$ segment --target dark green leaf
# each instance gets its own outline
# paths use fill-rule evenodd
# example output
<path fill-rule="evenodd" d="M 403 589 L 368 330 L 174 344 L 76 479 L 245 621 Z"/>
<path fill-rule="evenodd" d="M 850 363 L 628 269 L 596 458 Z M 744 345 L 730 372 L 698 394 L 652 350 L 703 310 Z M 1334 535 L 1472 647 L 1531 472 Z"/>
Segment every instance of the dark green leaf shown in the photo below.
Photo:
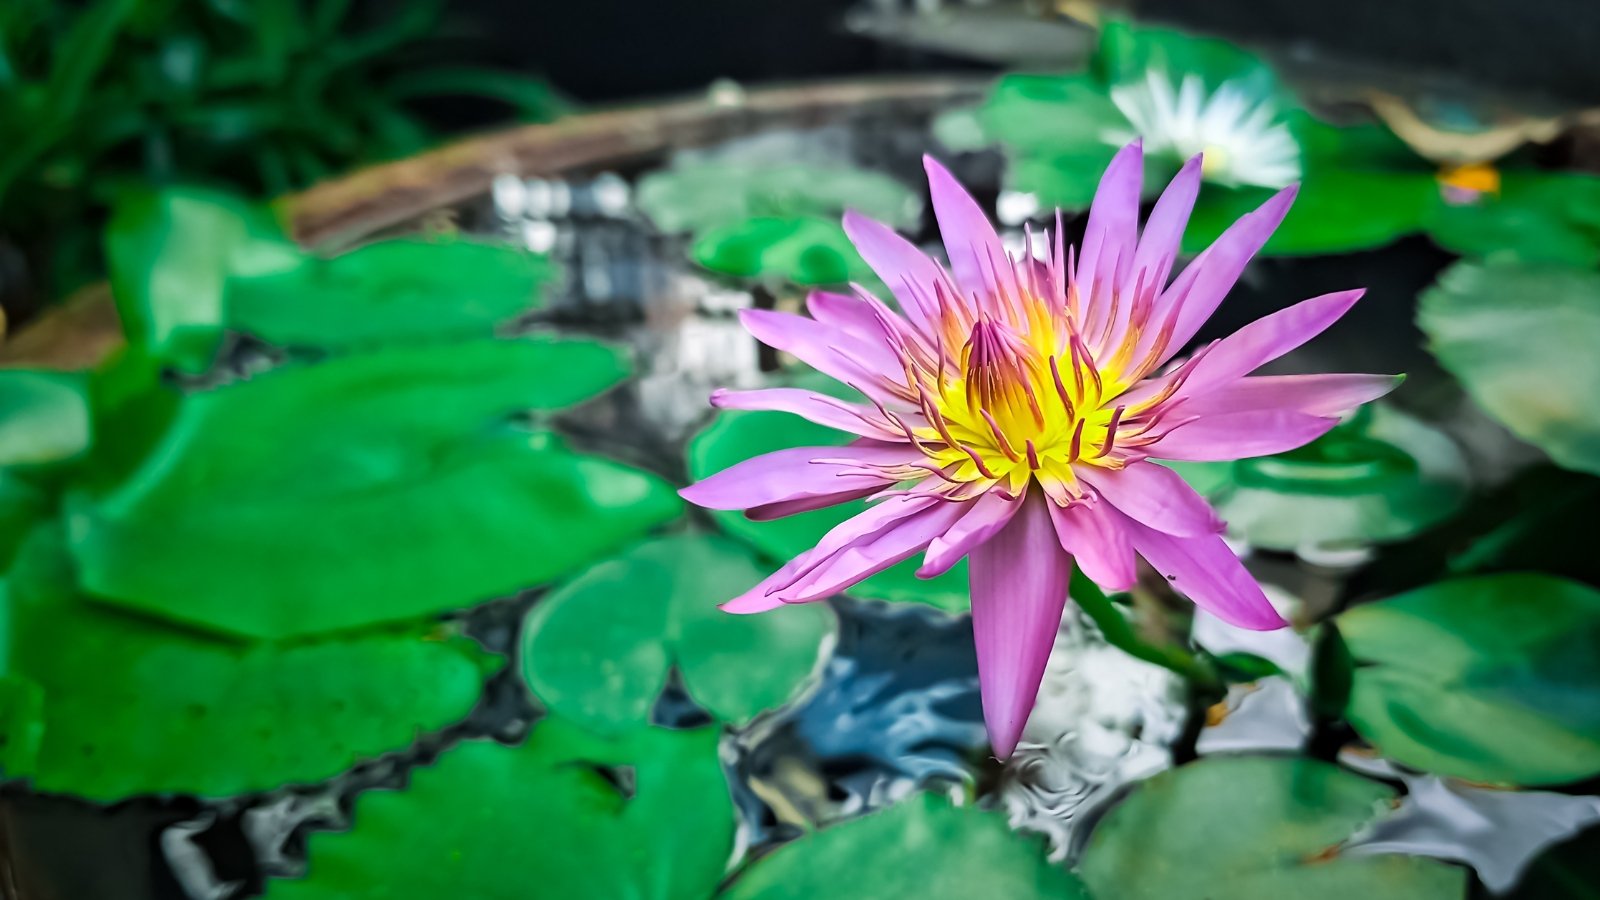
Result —
<path fill-rule="evenodd" d="M 948 800 L 924 793 L 882 811 L 825 828 L 782 847 L 753 864 L 721 896 L 729 900 L 809 900 L 826 896 L 830 900 L 878 900 L 895 896 L 925 900 L 968 900 L 974 898 L 1088 900 L 1081 882 L 1063 867 L 1048 862 L 1041 839 L 1012 832 L 1001 813 L 950 805 Z"/>
<path fill-rule="evenodd" d="M 530 612 L 523 633 L 522 669 L 533 692 L 558 714 L 604 732 L 643 724 L 667 679 L 669 667 L 678 666 L 690 695 L 718 718 L 739 723 L 786 700 L 816 666 L 820 644 L 831 628 L 832 614 L 824 604 L 797 605 L 755 616 L 724 613 L 716 607 L 755 585 L 766 573 L 743 547 L 721 538 L 686 534 L 645 543 L 614 559 L 597 565 L 542 600 Z"/>
<path fill-rule="evenodd" d="M 1347 717 L 1359 732 L 1389 758 L 1416 769 L 1480 781 L 1531 784 L 1559 784 L 1600 773 L 1600 593 L 1576 583 L 1541 575 L 1497 575 L 1443 582 L 1340 614 L 1337 625 L 1356 663 Z"/>
<path fill-rule="evenodd" d="M 1438 189 L 1428 173 L 1348 170 L 1323 166 L 1308 168 L 1291 211 L 1262 251 L 1267 254 L 1292 255 L 1325 255 L 1379 247 L 1422 227 Z M 1200 197 L 1184 237 L 1184 252 L 1198 253 L 1215 240 L 1232 223 L 1267 200 L 1274 192 L 1259 188 L 1230 188 L 1208 184 Z"/>
<path fill-rule="evenodd" d="M 1141 784 L 1094 829 L 1079 868 L 1096 900 L 1316 900 L 1358 897 L 1368 900 L 1457 900 L 1465 895 L 1465 871 L 1433 860 L 1400 856 L 1349 857 L 1338 854 L 1338 847 L 1396 798 L 1393 789 L 1319 761 L 1283 758 L 1214 757 L 1164 772 Z"/>
<path fill-rule="evenodd" d="M 1520 437 L 1548 452 L 1560 466 L 1600 474 L 1600 390 L 1600 356 L 1593 351 L 1600 343 L 1600 274 L 1561 267 L 1461 263 L 1451 266 L 1421 298 L 1417 321 L 1442 365 L 1456 376 L 1479 405 Z"/>
<path fill-rule="evenodd" d="M 1454 253 L 1496 261 L 1557 264 L 1590 269 L 1600 262 L 1600 177 L 1573 172 L 1509 171 L 1502 174 L 1499 192 L 1480 196 L 1475 202 L 1448 203 L 1438 189 L 1430 209 L 1429 232 L 1436 242 Z"/>
<path fill-rule="evenodd" d="M 8 727 L 4 763 L 10 776 L 28 759 L 18 748 L 36 740 L 37 758 L 29 770 L 35 787 L 109 802 L 135 794 L 174 792 L 226 796 L 330 778 L 359 761 L 408 746 L 418 734 L 463 718 L 476 702 L 492 659 L 470 642 L 445 632 L 410 629 L 310 644 L 246 646 L 212 640 L 110 609 L 78 596 L 58 535 L 49 528 L 34 532 L 5 583 L 9 606 L 8 675 L 37 686 L 37 704 L 43 722 L 0 717 Z M 29 735 L 42 727 L 42 741 Z"/>
<path fill-rule="evenodd" d="M 444 897 L 514 900 L 532 895 L 555 898 L 637 898 L 641 900 L 702 900 L 712 895 L 733 850 L 734 813 L 717 753 L 718 730 L 676 731 L 646 728 L 615 742 L 603 741 L 558 718 L 546 718 L 520 748 L 476 741 L 452 747 L 433 765 L 414 770 L 406 791 L 369 791 L 356 799 L 351 832 L 312 834 L 308 845 L 309 869 L 304 880 L 270 882 L 267 896 L 276 900 L 335 898 L 339 900 L 431 900 Z"/>

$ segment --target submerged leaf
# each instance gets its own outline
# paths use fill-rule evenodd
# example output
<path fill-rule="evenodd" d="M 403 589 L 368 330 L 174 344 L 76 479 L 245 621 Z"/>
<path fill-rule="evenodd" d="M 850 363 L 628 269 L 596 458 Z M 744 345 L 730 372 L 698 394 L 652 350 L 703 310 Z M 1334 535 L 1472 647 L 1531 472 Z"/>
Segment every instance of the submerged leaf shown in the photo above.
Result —
<path fill-rule="evenodd" d="M 646 175 L 638 186 L 637 205 L 664 232 L 703 231 L 758 216 L 815 216 L 833 219 L 850 209 L 893 226 L 914 227 L 920 214 L 920 200 L 912 191 L 889 176 L 865 170 L 794 163 L 769 164 L 712 161 L 678 165 Z"/>
<path fill-rule="evenodd" d="M 759 616 L 739 616 L 716 608 L 756 584 L 766 571 L 742 546 L 717 536 L 683 535 L 651 541 L 596 566 L 540 601 L 530 612 L 523 633 L 522 669 L 534 693 L 557 713 L 601 731 L 645 723 L 673 665 L 679 668 L 690 696 L 720 719 L 741 722 L 784 701 L 816 666 L 820 644 L 831 628 L 832 613 L 822 604 L 796 605 Z"/>

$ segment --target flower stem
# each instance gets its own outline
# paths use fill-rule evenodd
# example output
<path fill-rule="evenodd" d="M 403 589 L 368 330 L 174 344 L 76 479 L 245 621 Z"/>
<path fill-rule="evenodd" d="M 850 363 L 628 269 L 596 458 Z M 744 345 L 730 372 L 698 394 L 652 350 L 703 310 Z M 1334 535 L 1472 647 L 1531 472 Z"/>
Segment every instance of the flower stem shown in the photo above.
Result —
<path fill-rule="evenodd" d="M 1081 571 L 1075 572 L 1070 590 L 1071 598 L 1094 622 L 1108 642 L 1134 657 L 1170 670 L 1182 676 L 1198 687 L 1221 688 L 1222 681 L 1209 662 L 1183 648 L 1174 645 L 1158 646 L 1147 642 L 1139 637 L 1126 617 L 1120 612 L 1099 587 L 1082 575 Z"/>

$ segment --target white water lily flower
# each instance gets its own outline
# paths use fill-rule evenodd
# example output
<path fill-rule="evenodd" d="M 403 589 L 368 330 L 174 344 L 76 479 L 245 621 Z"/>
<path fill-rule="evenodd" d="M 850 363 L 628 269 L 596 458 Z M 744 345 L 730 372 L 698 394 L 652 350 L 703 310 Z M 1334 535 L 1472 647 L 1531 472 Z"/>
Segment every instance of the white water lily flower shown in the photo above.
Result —
<path fill-rule="evenodd" d="M 1284 122 L 1277 121 L 1278 107 L 1271 97 L 1259 98 L 1239 82 L 1225 82 L 1208 96 L 1199 75 L 1185 75 L 1176 91 L 1166 73 L 1151 68 L 1145 80 L 1111 88 L 1111 100 L 1128 121 L 1134 132 L 1107 135 L 1108 142 L 1122 143 L 1134 136 L 1143 137 L 1146 152 L 1182 160 L 1203 152 L 1203 179 L 1230 186 L 1247 185 L 1281 189 L 1302 177 L 1300 147 Z"/>

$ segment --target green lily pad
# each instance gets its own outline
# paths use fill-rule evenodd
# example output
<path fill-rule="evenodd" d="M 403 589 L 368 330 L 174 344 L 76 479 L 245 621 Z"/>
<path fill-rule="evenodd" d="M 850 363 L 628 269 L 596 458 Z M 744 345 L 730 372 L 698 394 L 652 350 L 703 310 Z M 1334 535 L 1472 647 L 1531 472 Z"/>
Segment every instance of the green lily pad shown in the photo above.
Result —
<path fill-rule="evenodd" d="M 84 377 L 79 374 L 17 370 L 0 371 L 0 466 L 45 464 L 69 459 L 82 453 L 88 447 L 90 434 L 90 417 Z"/>
<path fill-rule="evenodd" d="M 791 217 L 756 217 L 706 231 L 695 240 L 690 250 L 692 259 L 705 268 L 727 275 L 755 278 L 783 278 L 800 285 L 822 285 L 841 284 L 870 277 L 871 271 L 856 251 L 838 222 L 814 217 L 795 216 Z"/>
<path fill-rule="evenodd" d="M 701 480 L 736 463 L 764 453 L 799 446 L 841 446 L 849 442 L 851 436 L 785 413 L 769 412 L 724 411 L 692 439 L 687 449 L 691 480 Z M 731 535 L 746 542 L 774 561 L 785 562 L 813 547 L 833 527 L 868 508 L 865 501 L 856 501 L 761 523 L 749 520 L 739 511 L 711 511 L 711 516 Z M 966 611 L 970 605 L 966 562 L 962 561 L 947 572 L 932 579 L 920 579 L 914 574 L 921 560 L 914 557 L 868 579 L 848 592 L 855 595 L 889 600 L 920 602 L 951 611 Z M 814 373 L 794 379 L 796 385 L 846 398 L 850 389 Z"/>
<path fill-rule="evenodd" d="M 9 563 L 18 548 L 36 523 L 52 511 L 54 500 L 52 492 L 13 468 L 0 468 L 0 572 Z"/>
<path fill-rule="evenodd" d="M 611 461 L 567 452 L 545 437 L 510 434 L 441 447 L 427 467 L 367 485 L 324 493 L 219 495 L 208 502 L 183 491 L 134 493 L 97 504 L 78 497 L 69 514 L 74 549 L 87 587 L 123 606 L 229 634 L 273 639 L 353 628 L 446 612 L 535 586 L 589 562 L 679 514 L 683 507 L 669 484 L 652 475 Z"/>
<path fill-rule="evenodd" d="M 1337 853 L 1338 846 L 1386 809 L 1396 795 L 1393 789 L 1318 760 L 1284 758 L 1212 757 L 1164 772 L 1141 784 L 1095 828 L 1080 863 L 1080 872 L 1096 900 L 1283 900 L 1332 900 L 1358 896 L 1370 900 L 1458 900 L 1466 895 L 1466 871 L 1429 859 L 1400 856 L 1347 857 Z"/>
<path fill-rule="evenodd" d="M 1012 832 L 1001 813 L 951 805 L 948 800 L 924 793 L 879 812 L 822 829 L 782 847 L 751 865 L 721 896 L 727 900 L 806 900 L 823 897 L 833 900 L 873 900 L 890 897 L 914 897 L 926 900 L 962 900 L 980 898 L 1087 900 L 1083 885 L 1065 868 L 1048 862 L 1042 839 Z"/>
<path fill-rule="evenodd" d="M 227 324 L 278 345 L 346 348 L 395 342 L 490 337 L 496 325 L 537 304 L 539 288 L 550 279 L 551 267 L 545 258 L 517 248 L 465 240 L 441 241 L 404 239 L 381 241 L 329 259 L 307 256 L 287 270 L 230 279 L 227 290 Z"/>
<path fill-rule="evenodd" d="M 1342 613 L 1335 622 L 1356 664 L 1347 717 L 1356 730 L 1388 758 L 1417 769 L 1479 781 L 1534 785 L 1568 783 L 1600 772 L 1600 593 L 1574 582 L 1542 575 L 1510 574 L 1446 581 Z"/>
<path fill-rule="evenodd" d="M 1462 255 L 1494 261 L 1563 265 L 1578 268 L 1592 268 L 1600 263 L 1600 177 L 1580 173 L 1513 170 L 1501 173 L 1499 193 L 1480 196 L 1476 202 L 1455 204 L 1446 202 L 1441 191 L 1435 190 L 1428 223 L 1429 234 L 1444 248 Z"/>
<path fill-rule="evenodd" d="M 563 407 L 615 382 L 624 367 L 610 348 L 582 341 L 488 341 L 361 355 L 279 372 L 187 398 L 167 434 L 130 478 L 105 494 L 78 492 L 69 503 L 70 535 L 86 587 L 109 600 L 152 614 L 236 635 L 275 638 L 409 619 L 469 605 L 540 583 L 611 551 L 682 510 L 666 482 L 631 467 L 567 452 L 546 438 L 508 431 L 503 420 L 516 409 Z"/>
<path fill-rule="evenodd" d="M 921 213 L 921 198 L 904 185 L 887 175 L 858 169 L 797 163 L 764 164 L 717 161 L 683 164 L 646 175 L 638 185 L 637 206 L 664 232 L 699 232 L 756 217 L 814 216 L 834 219 L 849 209 L 894 226 L 910 228 L 917 224 Z"/>
<path fill-rule="evenodd" d="M 1366 171 L 1308 163 L 1294 205 L 1261 252 L 1274 255 L 1322 255 L 1351 252 L 1381 246 L 1421 229 L 1435 201 L 1438 188 L 1431 173 L 1415 171 Z M 1207 184 L 1196 206 L 1183 239 L 1184 252 L 1196 254 L 1207 247 L 1238 219 L 1270 198 L 1274 192 L 1260 188 L 1232 188 Z"/>
<path fill-rule="evenodd" d="M 1421 295 L 1417 324 L 1428 337 L 1430 349 L 1480 406 L 1519 437 L 1546 451 L 1560 466 L 1600 475 L 1600 390 L 1600 358 L 1593 351 L 1600 343 L 1600 274 L 1562 267 L 1460 262 L 1445 271 L 1436 284 Z"/>
<path fill-rule="evenodd" d="M 73 585 L 70 561 L 54 528 L 42 528 L 28 540 L 7 579 L 7 679 L 33 686 L 37 696 L 7 691 L 6 739 L 0 762 L 8 775 L 30 774 L 35 787 L 109 802 L 137 794 L 175 792 L 220 797 L 327 779 L 359 762 L 409 745 L 418 734 L 463 719 L 477 701 L 484 677 L 496 661 L 471 642 L 442 630 L 401 629 L 318 643 L 239 645 L 168 627 L 83 599 Z M 13 700 L 38 717 L 12 716 Z"/>
<path fill-rule="evenodd" d="M 521 900 L 530 896 L 701 900 L 714 894 L 733 849 L 734 812 L 719 760 L 717 730 L 675 731 L 645 728 L 613 743 L 599 739 L 556 717 L 538 723 L 520 748 L 484 742 L 463 743 L 447 751 L 435 764 L 413 771 L 406 791 L 370 791 L 356 798 L 350 832 L 312 834 L 308 843 L 309 873 L 300 881 L 269 881 L 267 896 L 279 900 L 329 898 L 348 900 L 459 897 L 477 900 Z"/>
<path fill-rule="evenodd" d="M 833 627 L 832 614 L 824 604 L 794 605 L 762 615 L 734 615 L 716 608 L 754 585 L 767 573 L 742 545 L 716 536 L 680 535 L 647 542 L 596 566 L 541 600 L 529 613 L 523 633 L 522 671 L 534 693 L 558 714 L 593 729 L 607 732 L 644 724 L 674 665 L 692 697 L 721 721 L 742 722 L 787 700 L 817 665 L 820 646 Z"/>
<path fill-rule="evenodd" d="M 1315 442 L 1287 453 L 1226 463 L 1175 463 L 1171 466 L 1211 500 L 1232 532 L 1256 547 L 1304 553 L 1353 548 L 1412 537 L 1458 511 L 1467 496 L 1468 474 L 1464 456 L 1449 438 L 1412 417 L 1386 405 L 1368 406 Z"/>

